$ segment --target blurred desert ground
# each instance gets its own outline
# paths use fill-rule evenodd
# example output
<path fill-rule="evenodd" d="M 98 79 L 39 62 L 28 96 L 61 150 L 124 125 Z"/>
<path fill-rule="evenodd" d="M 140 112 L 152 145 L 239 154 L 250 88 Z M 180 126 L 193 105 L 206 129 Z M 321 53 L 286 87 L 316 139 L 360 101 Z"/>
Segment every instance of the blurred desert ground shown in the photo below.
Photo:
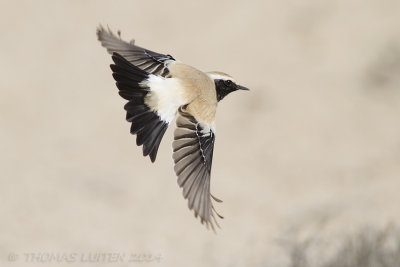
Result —
<path fill-rule="evenodd" d="M 367 226 L 379 229 L 389 224 L 400 225 L 400 4 L 399 0 L 361 1 L 70 1 L 3 1 L 1 5 L 0 80 L 0 167 L 0 257 L 1 266 L 34 266 L 43 264 L 24 262 L 23 252 L 116 252 L 161 254 L 161 262 L 127 264 L 98 263 L 93 266 L 286 266 L 290 260 L 282 245 L 287 240 L 320 236 L 338 238 Z M 124 101 L 118 95 L 109 67 L 111 58 L 96 40 L 95 30 L 100 23 L 122 32 L 122 38 L 129 40 L 135 38 L 138 45 L 173 56 L 204 71 L 219 70 L 229 73 L 252 91 L 230 94 L 219 106 L 212 178 L 212 193 L 224 201 L 215 207 L 225 218 L 217 235 L 205 229 L 187 208 L 173 172 L 171 154 L 172 128 L 168 131 L 161 145 L 156 164 L 144 158 L 130 133 L 123 109 Z M 8 261 L 7 256 L 11 251 L 21 255 L 16 264 Z M 82 263 L 64 264 L 78 266 Z"/>

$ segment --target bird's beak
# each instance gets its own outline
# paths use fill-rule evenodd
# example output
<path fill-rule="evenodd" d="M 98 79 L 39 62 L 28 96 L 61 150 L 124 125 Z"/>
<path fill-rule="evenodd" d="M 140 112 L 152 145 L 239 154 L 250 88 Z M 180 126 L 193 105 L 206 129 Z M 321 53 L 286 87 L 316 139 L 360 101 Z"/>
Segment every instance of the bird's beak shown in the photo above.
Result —
<path fill-rule="evenodd" d="M 240 90 L 245 90 L 249 91 L 249 89 L 243 86 L 239 85 L 237 85 L 237 89 Z"/>

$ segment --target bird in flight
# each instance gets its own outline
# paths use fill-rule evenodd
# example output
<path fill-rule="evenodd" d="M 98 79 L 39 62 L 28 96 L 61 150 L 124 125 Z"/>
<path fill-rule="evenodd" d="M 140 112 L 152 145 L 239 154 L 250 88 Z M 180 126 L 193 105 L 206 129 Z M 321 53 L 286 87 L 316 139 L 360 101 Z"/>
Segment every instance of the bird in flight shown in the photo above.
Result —
<path fill-rule="evenodd" d="M 218 226 L 216 216 L 224 218 L 215 211 L 212 201 L 222 202 L 210 193 L 210 177 L 216 129 L 215 128 L 215 116 L 218 102 L 231 92 L 239 90 L 248 90 L 247 88 L 237 84 L 231 76 L 222 72 L 203 72 L 191 66 L 185 64 L 168 55 L 161 54 L 135 45 L 134 41 L 127 42 L 122 40 L 119 30 L 117 36 L 109 29 L 107 30 L 100 25 L 97 29 L 97 38 L 111 55 L 114 63 L 110 65 L 120 96 L 128 101 L 124 107 L 126 111 L 126 120 L 131 123 L 130 133 L 136 135 L 136 142 L 138 146 L 143 146 L 143 156 L 149 156 L 151 161 L 155 161 L 160 143 L 170 123 L 177 117 L 173 145 L 173 152 L 174 168 L 179 186 L 183 189 L 183 197 L 188 200 L 189 209 L 194 211 L 195 217 L 199 216 L 201 223 L 215 230 L 214 223 Z"/>

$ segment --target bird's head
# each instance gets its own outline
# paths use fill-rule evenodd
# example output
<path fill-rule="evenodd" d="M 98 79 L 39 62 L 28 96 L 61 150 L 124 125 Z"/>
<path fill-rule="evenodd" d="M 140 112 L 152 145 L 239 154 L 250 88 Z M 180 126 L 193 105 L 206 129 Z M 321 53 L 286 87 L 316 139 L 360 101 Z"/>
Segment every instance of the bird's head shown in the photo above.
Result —
<path fill-rule="evenodd" d="M 218 101 L 222 100 L 225 96 L 234 91 L 241 90 L 249 90 L 249 89 L 243 86 L 237 84 L 233 78 L 229 75 L 225 73 L 219 72 L 208 72 L 208 75 L 213 79 L 215 84 L 217 97 L 217 101 Z"/>

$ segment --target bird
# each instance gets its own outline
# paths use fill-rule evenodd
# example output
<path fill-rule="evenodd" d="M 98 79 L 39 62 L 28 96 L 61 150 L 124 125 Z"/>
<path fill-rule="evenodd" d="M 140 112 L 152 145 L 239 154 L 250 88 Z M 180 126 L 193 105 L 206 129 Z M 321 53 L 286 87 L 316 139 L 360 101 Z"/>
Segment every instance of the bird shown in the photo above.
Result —
<path fill-rule="evenodd" d="M 127 42 L 122 40 L 120 30 L 115 35 L 109 27 L 105 28 L 101 25 L 97 27 L 97 37 L 101 44 L 112 56 L 113 63 L 110 67 L 120 96 L 128 101 L 124 107 L 126 114 L 126 120 L 131 123 L 130 133 L 136 135 L 136 144 L 143 147 L 143 156 L 149 156 L 151 162 L 155 162 L 159 146 L 164 134 L 172 121 L 176 118 L 176 128 L 174 132 L 173 150 L 174 170 L 177 177 L 177 183 L 182 189 L 184 199 L 188 199 L 188 206 L 207 228 L 211 227 L 215 231 L 215 225 L 219 227 L 217 217 L 224 219 L 214 208 L 213 201 L 223 202 L 210 193 L 210 179 L 216 131 L 215 119 L 217 106 L 219 102 L 232 92 L 249 89 L 240 85 L 229 75 L 220 71 L 204 72 L 199 70 L 176 59 L 171 55 L 158 53 L 136 45 L 134 40 Z"/>

